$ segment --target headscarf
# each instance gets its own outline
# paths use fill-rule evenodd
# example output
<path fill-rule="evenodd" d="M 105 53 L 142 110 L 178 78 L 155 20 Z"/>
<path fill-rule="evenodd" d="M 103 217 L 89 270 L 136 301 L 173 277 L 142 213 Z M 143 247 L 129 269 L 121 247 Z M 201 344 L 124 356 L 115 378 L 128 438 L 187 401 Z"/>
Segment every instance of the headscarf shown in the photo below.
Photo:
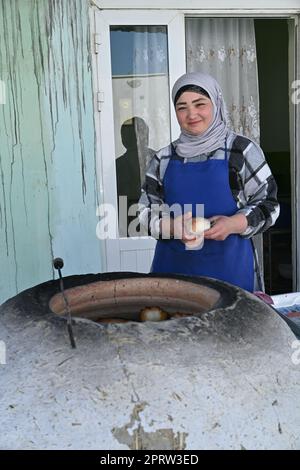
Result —
<path fill-rule="evenodd" d="M 172 90 L 172 100 L 174 101 L 178 91 L 183 87 L 190 85 L 196 85 L 206 90 L 210 97 L 214 108 L 214 115 L 212 123 L 204 133 L 197 135 L 193 135 L 182 129 L 178 140 L 174 143 L 176 148 L 176 152 L 180 157 L 189 158 L 214 151 L 219 148 L 224 146 L 225 139 L 227 135 L 228 131 L 226 119 L 226 115 L 225 104 L 220 86 L 214 78 L 210 75 L 198 72 L 192 72 L 182 75 L 175 83 Z"/>

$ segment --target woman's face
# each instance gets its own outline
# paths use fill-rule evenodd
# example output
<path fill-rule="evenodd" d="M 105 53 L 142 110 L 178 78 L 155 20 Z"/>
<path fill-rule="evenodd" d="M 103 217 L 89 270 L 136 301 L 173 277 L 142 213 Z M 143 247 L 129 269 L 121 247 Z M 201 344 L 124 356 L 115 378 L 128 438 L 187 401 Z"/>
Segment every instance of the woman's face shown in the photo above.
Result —
<path fill-rule="evenodd" d="M 175 108 L 177 119 L 181 128 L 190 134 L 195 135 L 203 134 L 212 123 L 214 115 L 214 109 L 212 101 L 205 96 L 195 92 L 187 91 L 181 95 L 176 103 Z"/>

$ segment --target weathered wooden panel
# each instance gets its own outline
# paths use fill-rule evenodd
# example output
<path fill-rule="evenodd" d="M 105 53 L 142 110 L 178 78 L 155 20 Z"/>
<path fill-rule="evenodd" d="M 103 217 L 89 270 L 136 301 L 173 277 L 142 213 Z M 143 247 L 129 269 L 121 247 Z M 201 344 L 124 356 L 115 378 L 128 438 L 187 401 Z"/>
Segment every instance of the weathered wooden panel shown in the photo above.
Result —
<path fill-rule="evenodd" d="M 0 280 L 0 302 L 21 290 L 43 281 L 53 276 L 51 261 L 54 256 L 62 256 L 65 260 L 65 274 L 100 271 L 100 243 L 96 236 L 97 185 L 95 171 L 95 153 L 88 2 L 80 0 L 0 0 L 0 79 L 5 84 L 6 102 L 0 105 L 0 265 L 2 270 Z"/>

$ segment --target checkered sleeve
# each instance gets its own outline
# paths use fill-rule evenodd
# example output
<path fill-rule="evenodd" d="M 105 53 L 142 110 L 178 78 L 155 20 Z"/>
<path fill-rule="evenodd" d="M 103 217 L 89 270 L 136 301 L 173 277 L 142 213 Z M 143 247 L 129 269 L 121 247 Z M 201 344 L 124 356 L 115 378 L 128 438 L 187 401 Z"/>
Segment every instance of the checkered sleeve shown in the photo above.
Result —
<path fill-rule="evenodd" d="M 257 234 L 265 231 L 274 224 L 279 215 L 280 209 L 277 199 L 277 186 L 275 180 L 267 163 L 262 149 L 255 143 L 247 139 L 247 146 L 243 149 L 242 156 L 242 163 L 239 168 L 238 179 L 240 183 L 240 187 L 236 194 L 237 203 L 239 208 L 238 213 L 242 213 L 246 216 L 248 223 L 248 228 L 240 235 L 245 238 L 249 238 Z"/>
<path fill-rule="evenodd" d="M 139 219 L 141 226 L 145 229 L 147 234 L 157 239 L 160 238 L 160 220 L 164 214 L 163 206 L 164 202 L 164 195 L 163 186 L 160 169 L 161 160 L 157 154 L 155 154 L 152 159 L 146 171 L 145 180 L 142 187 L 139 202 Z"/>

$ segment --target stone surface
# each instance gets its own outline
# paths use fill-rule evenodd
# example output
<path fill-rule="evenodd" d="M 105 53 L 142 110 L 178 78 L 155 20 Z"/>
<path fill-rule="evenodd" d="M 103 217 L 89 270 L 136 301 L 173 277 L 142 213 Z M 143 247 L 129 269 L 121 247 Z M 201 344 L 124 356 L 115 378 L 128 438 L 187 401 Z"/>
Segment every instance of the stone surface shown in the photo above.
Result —
<path fill-rule="evenodd" d="M 287 325 L 274 310 L 255 297 L 241 290 L 216 281 L 197 280 L 221 290 L 225 304 L 199 316 L 187 317 L 161 322 L 106 324 L 98 324 L 88 320 L 76 319 L 74 327 L 77 349 L 71 349 L 65 320 L 50 313 L 48 306 L 49 298 L 58 291 L 58 281 L 51 281 L 22 293 L 0 306 L 0 340 L 5 341 L 7 352 L 6 365 L 0 365 L 0 405 L 1 425 L 0 448 L 7 449 L 300 449 L 300 365 L 294 365 L 291 359 L 295 337 Z M 118 278 L 123 274 L 93 276 L 74 276 L 66 279 L 66 287 L 101 279 Z"/>

